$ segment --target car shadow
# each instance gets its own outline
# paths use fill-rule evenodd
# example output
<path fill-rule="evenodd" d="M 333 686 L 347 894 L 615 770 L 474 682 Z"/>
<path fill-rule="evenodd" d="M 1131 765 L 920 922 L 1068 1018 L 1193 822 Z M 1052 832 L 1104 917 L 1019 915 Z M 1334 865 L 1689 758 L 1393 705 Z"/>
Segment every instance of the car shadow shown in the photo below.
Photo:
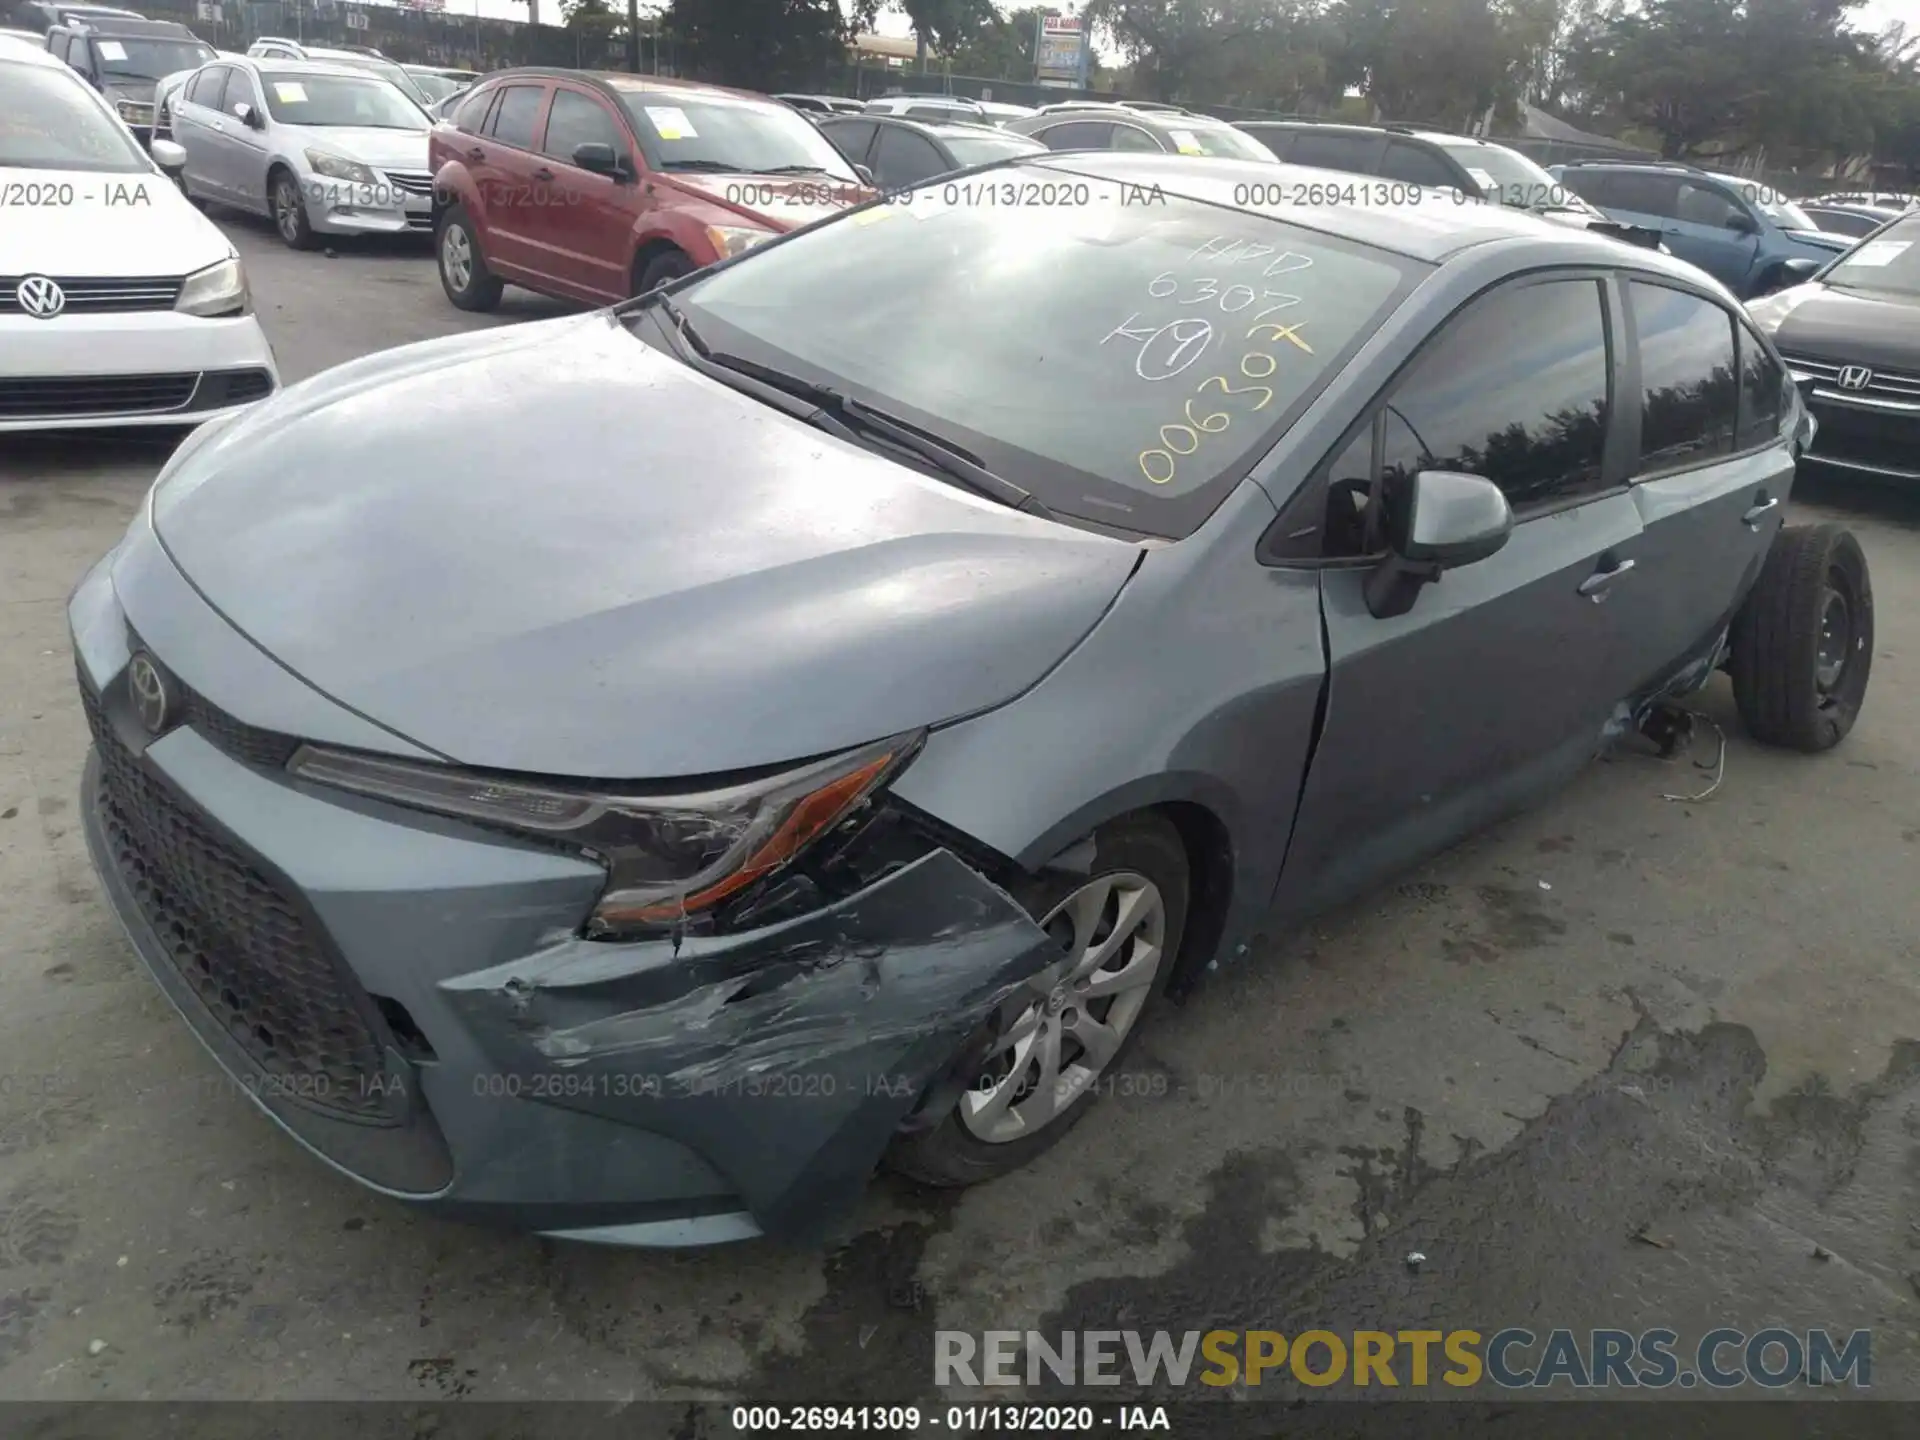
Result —
<path fill-rule="evenodd" d="M 1878 482 L 1827 471 L 1816 471 L 1809 468 L 1796 473 L 1792 499 L 1797 503 L 1842 510 L 1862 518 L 1920 531 L 1920 487 L 1896 483 Z"/>

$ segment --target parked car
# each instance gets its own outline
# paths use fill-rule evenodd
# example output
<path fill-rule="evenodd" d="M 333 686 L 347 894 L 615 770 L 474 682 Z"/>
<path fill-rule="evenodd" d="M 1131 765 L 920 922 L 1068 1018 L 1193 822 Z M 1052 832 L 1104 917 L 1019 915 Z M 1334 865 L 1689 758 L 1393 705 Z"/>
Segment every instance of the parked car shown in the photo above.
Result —
<path fill-rule="evenodd" d="M 171 22 L 106 16 L 81 19 L 53 27 L 46 36 L 46 49 L 57 59 L 63 60 L 105 97 L 143 145 L 151 141 L 154 126 L 156 81 L 165 74 L 198 65 L 214 57 L 214 49 L 185 26 Z"/>
<path fill-rule="evenodd" d="M 67 25 L 90 19 L 147 19 L 141 12 L 110 6 L 48 3 L 44 0 L 16 0 L 10 5 L 0 0 L 0 20 L 12 27 L 18 27 L 42 38 L 56 25 Z"/>
<path fill-rule="evenodd" d="M 422 94 L 429 108 L 434 109 L 450 98 L 467 90 L 479 77 L 478 72 L 445 70 L 422 65 L 403 64 L 400 68 Z"/>
<path fill-rule="evenodd" d="M 1392 186 L 1413 186 L 1527 211 L 1556 222 L 1593 230 L 1649 248 L 1664 249 L 1659 231 L 1615 224 L 1524 154 L 1483 139 L 1399 126 L 1363 126 L 1328 123 L 1246 121 L 1236 127 L 1263 143 L 1277 158 L 1290 163 L 1372 177 Z M 1270 197 L 1278 203 L 1297 203 L 1317 194 L 1311 186 L 1302 197 L 1275 191 Z M 1347 203 L 1342 192 L 1334 191 L 1327 203 Z M 1364 203 L 1375 191 L 1354 196 L 1352 203 Z"/>
<path fill-rule="evenodd" d="M 253 311 L 244 266 L 224 234 L 183 199 L 164 171 L 184 158 L 163 140 L 147 155 L 104 98 L 44 49 L 0 42 L 0 313 L 0 432 L 47 428 L 149 426 L 188 427 L 229 414 L 274 392 L 278 382 L 274 357 Z"/>
<path fill-rule="evenodd" d="M 339 64 L 248 58 L 203 66 L 170 101 L 172 133 L 187 155 L 182 177 L 188 195 L 271 217 L 284 243 L 295 249 L 312 249 L 326 236 L 430 231 L 432 179 L 428 164 L 428 117 L 404 94 L 382 77 Z"/>
<path fill-rule="evenodd" d="M 1920 481 L 1920 244 L 1920 214 L 1906 214 L 1859 244 L 1810 281 L 1755 301 L 1748 309 L 1753 320 L 1775 343 L 1819 424 L 1811 446 L 1801 458 L 1804 465 L 1910 485 Z"/>
<path fill-rule="evenodd" d="M 1041 112 L 1008 125 L 1007 130 L 1035 138 L 1052 150 L 1105 149 L 1172 153 L 1273 162 L 1273 155 L 1260 142 L 1229 124 L 1206 116 L 1148 111 L 1129 106 L 1077 106 Z"/>
<path fill-rule="evenodd" d="M 797 110 L 810 114 L 859 113 L 864 107 L 863 102 L 854 98 L 826 95 L 787 93 L 780 93 L 771 97 Z"/>
<path fill-rule="evenodd" d="M 974 124 L 921 122 L 885 115 L 820 117 L 818 129 L 884 190 L 906 189 L 940 175 L 986 163 L 1046 151 L 1041 142 L 1003 130 Z"/>
<path fill-rule="evenodd" d="M 443 287 L 454 305 L 469 310 L 492 310 L 506 283 L 597 304 L 627 298 L 872 197 L 872 188 L 814 124 L 786 105 L 760 95 L 650 76 L 518 68 L 489 76 L 462 102 L 451 124 L 435 127 L 430 144 L 435 186 L 434 226 Z"/>
<path fill-rule="evenodd" d="M 434 104 L 434 99 L 412 72 L 370 47 L 327 47 L 311 46 L 279 37 L 262 37 L 249 45 L 247 57 L 264 60 L 295 60 L 330 64 L 364 71 L 377 75 L 391 83 L 425 112 Z"/>
<path fill-rule="evenodd" d="M 1811 750 L 1838 743 L 1861 708 L 1874 648 L 1866 562 L 1844 528 L 1781 528 L 1804 412 L 1773 351 L 1721 289 L 1676 260 L 1494 206 L 1346 207 L 1298 221 L 1234 205 L 1274 164 L 1089 153 L 1007 162 L 1011 184 L 1085 188 L 1086 202 L 1051 207 L 876 203 L 784 236 L 614 310 L 438 339 L 360 359 L 179 451 L 114 554 L 83 578 L 68 609 L 92 737 L 81 815 L 100 880 L 146 966 L 241 1091 L 309 1146 L 387 1196 L 572 1238 L 644 1245 L 822 1233 L 884 1162 L 933 1184 L 970 1184 L 1025 1165 L 1091 1112 L 1125 1131 L 1098 1100 L 1165 995 L 1264 928 L 1340 901 L 1575 774 L 1613 735 L 1731 665 L 1736 704 L 1759 739 Z"/>
<path fill-rule="evenodd" d="M 1920 205 L 1920 198 L 1900 192 L 1835 192 L 1816 197 L 1814 203 L 1884 207 L 1904 210 Z"/>
<path fill-rule="evenodd" d="M 1868 235 L 1884 224 L 1906 213 L 1906 207 L 1878 206 L 1859 204 L 1809 201 L 1801 203 L 1800 208 L 1823 232 L 1855 239 Z"/>
<path fill-rule="evenodd" d="M 933 95 L 895 95 L 871 99 L 864 104 L 864 113 L 939 122 L 970 121 L 978 123 L 992 123 L 980 103 L 964 97 Z"/>
<path fill-rule="evenodd" d="M 1823 233 L 1809 216 L 1774 190 L 1752 181 L 1671 163 L 1648 164 L 1610 161 L 1573 163 L 1550 171 L 1580 196 L 1616 221 L 1659 230 L 1669 251 L 1712 275 L 1744 300 L 1802 280 L 1852 243 L 1847 238 Z"/>

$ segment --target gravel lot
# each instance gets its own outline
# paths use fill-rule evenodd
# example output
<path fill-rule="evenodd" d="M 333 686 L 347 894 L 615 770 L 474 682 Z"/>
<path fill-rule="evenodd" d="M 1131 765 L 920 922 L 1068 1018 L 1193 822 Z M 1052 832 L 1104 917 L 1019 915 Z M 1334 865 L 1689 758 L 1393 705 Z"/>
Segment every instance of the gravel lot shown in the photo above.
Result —
<path fill-rule="evenodd" d="M 1557 800 L 1215 977 L 1145 1038 L 1133 1065 L 1147 1096 L 1115 1095 L 1032 1171 L 955 1199 L 881 1182 L 828 1252 L 753 1246 L 689 1254 L 607 1253 L 424 1220 L 325 1171 L 214 1078 L 209 1061 L 137 967 L 92 880 L 74 810 L 85 743 L 62 612 L 72 582 L 118 536 L 166 451 L 150 441 L 0 441 L 0 1327 L 0 1398 L 908 1398 L 928 1394 L 933 1328 L 1445 1326 L 1874 1327 L 1874 1386 L 1882 1399 L 1920 1393 L 1920 1190 L 1920 496 L 1808 487 L 1797 510 L 1853 523 L 1873 565 L 1880 636 L 1867 712 L 1847 744 L 1817 760 L 1759 750 L 1741 734 L 1723 681 L 1700 704 L 1730 735 L 1724 788 L 1705 804 L 1661 799 L 1705 784 L 1694 763 L 1618 754 Z M 256 224 L 226 216 L 288 380 L 415 338 L 564 313 L 516 291 L 495 318 L 454 312 L 417 243 L 296 256 Z"/>

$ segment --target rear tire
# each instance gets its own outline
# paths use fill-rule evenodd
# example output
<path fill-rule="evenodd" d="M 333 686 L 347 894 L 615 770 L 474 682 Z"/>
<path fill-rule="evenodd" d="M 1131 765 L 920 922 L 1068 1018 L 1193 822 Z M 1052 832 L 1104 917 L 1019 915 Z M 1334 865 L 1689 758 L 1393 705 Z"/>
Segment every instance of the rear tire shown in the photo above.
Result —
<path fill-rule="evenodd" d="M 1749 734 L 1762 743 L 1809 752 L 1828 750 L 1848 734 L 1858 717 L 1870 676 L 1874 639 L 1873 602 L 1866 560 L 1853 534 L 1838 524 L 1785 527 L 1775 537 L 1760 576 L 1735 619 L 1731 632 L 1729 663 L 1737 706 Z"/>
<path fill-rule="evenodd" d="M 1191 891 L 1187 855 L 1178 831 L 1163 815 L 1142 813 L 1111 822 L 1094 833 L 1094 863 L 1086 876 L 1048 872 L 1017 898 L 1062 946 L 1062 962 L 1003 1004 L 995 1018 L 996 1041 L 952 1111 L 929 1129 L 897 1138 L 885 1162 L 890 1169 L 927 1184 L 953 1188 L 978 1183 L 1019 1169 L 1056 1143 L 1097 1106 L 1101 1090 L 1162 1003 L 1179 954 Z M 1057 1055 L 1051 1104 L 1043 1100 L 1046 1055 Z"/>
<path fill-rule="evenodd" d="M 454 307 L 471 312 L 492 312 L 499 305 L 505 285 L 487 266 L 471 221 L 463 206 L 456 203 L 443 213 L 435 232 L 435 247 L 437 266 L 445 293 Z"/>

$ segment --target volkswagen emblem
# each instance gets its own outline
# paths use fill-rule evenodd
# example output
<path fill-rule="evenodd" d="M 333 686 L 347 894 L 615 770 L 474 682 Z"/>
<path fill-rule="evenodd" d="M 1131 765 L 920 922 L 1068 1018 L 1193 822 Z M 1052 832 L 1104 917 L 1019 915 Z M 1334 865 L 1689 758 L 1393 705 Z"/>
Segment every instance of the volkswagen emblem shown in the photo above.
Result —
<path fill-rule="evenodd" d="M 1873 377 L 1873 372 L 1867 367 L 1855 365 L 1841 367 L 1837 377 L 1840 388 L 1849 391 L 1860 391 L 1866 389 Z"/>
<path fill-rule="evenodd" d="M 140 651 L 132 657 L 128 669 L 129 693 L 135 712 L 143 726 L 150 735 L 157 736 L 164 732 L 170 722 L 174 705 L 174 695 L 162 671 L 148 654 Z"/>
<path fill-rule="evenodd" d="M 62 312 L 66 303 L 65 293 L 53 279 L 39 275 L 29 275 L 20 280 L 16 288 L 16 298 L 23 312 L 30 317 L 45 319 L 54 318 Z"/>

